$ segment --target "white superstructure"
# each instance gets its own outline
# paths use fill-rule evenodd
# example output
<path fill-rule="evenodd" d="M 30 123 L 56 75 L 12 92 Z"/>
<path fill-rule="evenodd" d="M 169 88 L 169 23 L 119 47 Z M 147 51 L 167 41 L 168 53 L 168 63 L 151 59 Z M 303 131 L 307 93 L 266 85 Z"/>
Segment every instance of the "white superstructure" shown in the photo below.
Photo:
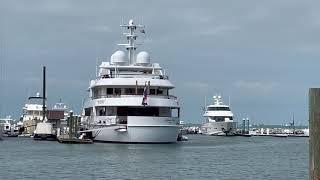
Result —
<path fill-rule="evenodd" d="M 3 129 L 2 128 L 2 133 L 6 134 L 9 133 L 15 129 L 14 120 L 10 117 L 12 116 L 7 116 L 6 118 L 2 118 L 0 119 L 0 123 Z"/>
<path fill-rule="evenodd" d="M 34 102 L 29 99 L 28 104 L 27 102 L 23 108 L 23 115 L 22 117 L 24 129 L 24 133 L 27 134 L 33 134 L 36 128 L 37 123 L 42 122 L 43 117 L 42 116 L 42 111 L 43 113 L 42 107 L 43 106 L 39 103 Z M 38 92 L 37 95 L 38 98 L 40 96 Z"/>
<path fill-rule="evenodd" d="M 210 135 L 235 135 L 236 131 L 236 122 L 234 122 L 233 118 L 233 114 L 231 111 L 229 106 L 223 104 L 221 96 L 213 96 L 213 104 L 206 107 L 205 113 L 203 115 L 206 119 L 206 120 L 201 129 L 203 134 Z"/>
<path fill-rule="evenodd" d="M 121 51 L 116 51 L 111 57 L 110 62 L 102 62 L 98 70 L 97 79 L 90 81 L 89 93 L 89 97 L 84 103 L 82 122 L 87 132 L 91 134 L 95 141 L 135 143 L 171 143 L 177 141 L 179 130 L 179 121 L 180 108 L 176 97 L 171 95 L 170 91 L 175 87 L 169 80 L 161 66 L 156 63 L 151 63 L 151 59 L 149 53 L 143 51 L 135 55 L 136 46 L 134 42 L 138 36 L 137 29 L 139 33 L 144 33 L 144 26 L 136 25 L 130 19 L 129 24 L 120 26 L 130 31 L 124 34 L 128 42 L 127 44 L 118 44 L 125 47 L 128 52 L 128 59 L 125 52 Z"/>

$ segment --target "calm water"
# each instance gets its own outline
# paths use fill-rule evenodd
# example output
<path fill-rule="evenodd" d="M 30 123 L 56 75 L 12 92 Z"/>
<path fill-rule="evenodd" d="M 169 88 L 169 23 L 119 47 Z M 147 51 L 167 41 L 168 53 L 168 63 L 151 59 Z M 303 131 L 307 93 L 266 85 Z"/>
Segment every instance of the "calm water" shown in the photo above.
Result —
<path fill-rule="evenodd" d="M 189 136 L 189 141 L 176 144 L 156 145 L 134 144 L 108 144 L 98 143 L 91 145 L 74 145 L 60 144 L 56 142 L 35 141 L 27 138 L 8 138 L 0 142 L 0 179 L 74 179 L 78 180 L 83 179 L 220 179 L 224 179 L 228 180 L 233 179 L 285 179 L 308 179 L 308 138 L 242 137 L 212 137 L 196 135 Z"/>

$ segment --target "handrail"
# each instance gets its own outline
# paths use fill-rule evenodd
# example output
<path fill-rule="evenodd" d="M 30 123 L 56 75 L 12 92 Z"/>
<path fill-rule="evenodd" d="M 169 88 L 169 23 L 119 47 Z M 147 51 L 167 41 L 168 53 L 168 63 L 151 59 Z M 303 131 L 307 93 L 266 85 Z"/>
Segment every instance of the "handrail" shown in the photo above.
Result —
<path fill-rule="evenodd" d="M 108 98 L 117 98 L 132 97 L 141 97 L 142 99 L 143 95 L 138 95 L 134 94 L 132 95 L 100 95 L 92 97 L 92 99 Z M 148 97 L 155 98 L 170 99 L 178 100 L 177 99 L 177 97 L 172 95 L 148 95 Z"/>
<path fill-rule="evenodd" d="M 150 74 L 133 74 L 127 73 L 129 74 L 120 74 L 114 75 L 116 74 L 109 75 L 109 74 L 98 76 L 97 79 L 104 79 L 117 78 L 121 77 L 122 78 L 137 78 L 137 76 L 142 76 L 151 77 L 153 79 L 162 79 L 167 80 L 170 78 L 166 75 L 162 75 Z M 127 77 L 128 76 L 130 77 Z"/>

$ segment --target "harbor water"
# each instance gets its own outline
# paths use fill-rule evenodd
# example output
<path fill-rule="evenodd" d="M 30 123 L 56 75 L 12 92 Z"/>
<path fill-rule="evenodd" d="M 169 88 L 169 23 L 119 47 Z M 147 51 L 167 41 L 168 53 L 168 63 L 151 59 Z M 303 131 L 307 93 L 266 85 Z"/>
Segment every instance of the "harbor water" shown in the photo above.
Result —
<path fill-rule="evenodd" d="M 121 144 L 97 143 L 89 145 L 71 144 L 60 144 L 56 142 L 44 141 L 34 141 L 29 138 L 5 138 L 4 141 L 0 141 L 0 179 L 47 179 L 127 179 L 215 179 L 219 180 L 244 179 L 275 179 L 279 180 L 296 179 L 308 179 L 308 138 L 247 137 L 220 137 L 196 135 L 189 135 L 189 141 L 173 144 Z"/>

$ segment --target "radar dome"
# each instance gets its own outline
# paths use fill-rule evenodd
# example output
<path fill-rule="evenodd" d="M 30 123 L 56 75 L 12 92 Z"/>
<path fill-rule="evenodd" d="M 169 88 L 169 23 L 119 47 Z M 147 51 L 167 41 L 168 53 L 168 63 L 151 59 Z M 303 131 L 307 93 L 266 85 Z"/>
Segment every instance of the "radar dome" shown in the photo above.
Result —
<path fill-rule="evenodd" d="M 126 55 L 123 51 L 116 51 L 111 57 L 111 64 L 120 65 L 124 65 L 126 63 L 125 59 Z"/>
<path fill-rule="evenodd" d="M 150 57 L 149 53 L 148 53 L 144 51 L 141 52 L 137 54 L 136 64 L 141 65 L 149 65 L 150 63 Z"/>

